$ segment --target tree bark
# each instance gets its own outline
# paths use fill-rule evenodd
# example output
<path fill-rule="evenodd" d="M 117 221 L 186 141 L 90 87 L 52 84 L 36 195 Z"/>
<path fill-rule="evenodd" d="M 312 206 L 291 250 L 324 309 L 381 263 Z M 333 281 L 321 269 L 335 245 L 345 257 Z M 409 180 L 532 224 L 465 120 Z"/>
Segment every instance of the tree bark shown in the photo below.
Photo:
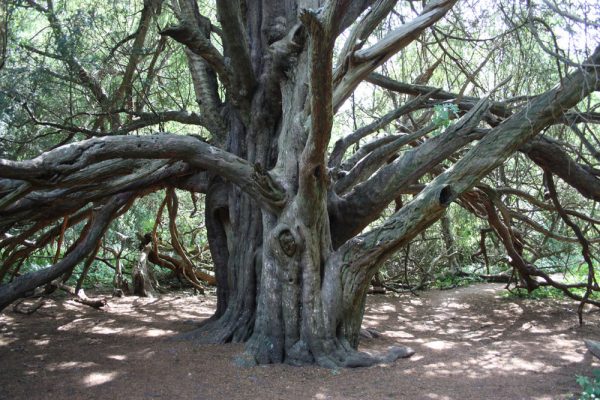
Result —
<path fill-rule="evenodd" d="M 449 270 L 452 275 L 457 275 L 460 271 L 460 264 L 457 258 L 457 254 L 455 242 L 451 227 L 451 220 L 447 212 L 440 219 L 443 242 L 444 242 L 445 251 L 447 255 L 449 264 Z"/>
<path fill-rule="evenodd" d="M 152 246 L 151 242 L 145 245 L 142 249 L 137 263 L 133 268 L 131 273 L 132 281 L 133 294 L 142 297 L 154 297 L 155 291 L 149 274 L 147 262 L 149 253 L 150 253 Z"/>

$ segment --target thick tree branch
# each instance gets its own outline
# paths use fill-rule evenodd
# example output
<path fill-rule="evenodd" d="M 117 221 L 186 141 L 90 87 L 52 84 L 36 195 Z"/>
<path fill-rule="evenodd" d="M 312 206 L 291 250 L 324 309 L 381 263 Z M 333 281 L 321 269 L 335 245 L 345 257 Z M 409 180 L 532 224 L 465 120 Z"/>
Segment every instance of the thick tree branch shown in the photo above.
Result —
<path fill-rule="evenodd" d="M 600 201 L 600 180 L 586 168 L 582 165 L 574 161 L 559 144 L 549 138 L 543 137 L 537 137 L 520 148 L 529 158 L 543 169 L 548 170 L 558 176 L 584 196 L 595 201 Z"/>
<path fill-rule="evenodd" d="M 378 67 L 413 41 L 426 29 L 442 18 L 454 5 L 457 0 L 432 0 L 423 10 L 419 16 L 389 34 L 377 43 L 368 48 L 359 50 L 348 55 L 349 60 L 341 64 L 345 71 L 336 73 L 335 87 L 333 97 L 333 107 L 336 111 L 350 95 L 361 81 Z"/>
<path fill-rule="evenodd" d="M 346 69 L 340 66 L 349 61 L 351 53 L 362 48 L 367 39 L 380 23 L 393 9 L 397 2 L 397 0 L 378 0 L 373 5 L 368 12 L 352 30 L 338 58 L 338 67 L 335 74 L 337 76 L 341 76 L 342 71 Z"/>
<path fill-rule="evenodd" d="M 215 72 L 203 58 L 186 48 L 186 55 L 197 102 L 203 112 L 203 116 L 205 121 L 204 126 L 211 132 L 217 143 L 224 143 L 227 136 L 227 129 L 220 113 L 221 107 L 221 102 L 218 92 L 218 84 Z"/>
<path fill-rule="evenodd" d="M 114 193 L 121 193 L 129 191 L 135 191 L 141 193 L 149 193 L 158 189 L 170 186 L 178 182 L 173 179 L 185 174 L 189 174 L 189 167 L 185 164 L 180 162 L 172 165 L 167 165 L 149 173 L 136 171 L 133 175 L 138 175 L 138 178 L 129 179 L 132 175 L 100 184 L 85 184 L 77 188 L 53 190 L 34 192 L 19 202 L 11 206 L 11 209 L 3 211 L 0 220 L 0 229 L 5 230 L 14 225 L 19 226 L 24 221 L 38 221 L 36 225 L 44 226 L 61 217 L 75 213 L 92 201 L 103 201 Z M 71 216 L 69 222 L 73 221 L 75 217 Z"/>
<path fill-rule="evenodd" d="M 218 17 L 222 28 L 223 43 L 226 56 L 231 59 L 231 69 L 233 76 L 232 80 L 238 93 L 238 98 L 250 98 L 257 84 L 250 57 L 247 34 L 242 20 L 240 0 L 216 0 Z"/>
<path fill-rule="evenodd" d="M 359 16 L 369 7 L 376 7 L 375 3 L 382 0 L 352 0 L 346 7 L 341 17 L 341 21 L 340 25 L 338 29 L 338 34 L 342 33 L 343 31 L 356 21 Z"/>
<path fill-rule="evenodd" d="M 433 91 L 417 97 L 397 108 L 389 112 L 380 118 L 363 127 L 360 128 L 351 134 L 341 139 L 336 142 L 329 158 L 329 167 L 332 168 L 339 166 L 346 151 L 351 146 L 370 134 L 375 132 L 383 128 L 401 116 L 407 114 L 420 108 L 422 105 L 435 91 Z"/>
<path fill-rule="evenodd" d="M 330 214 L 333 220 L 332 227 L 337 230 L 334 238 L 340 238 L 338 243 L 342 243 L 354 234 L 358 233 L 379 214 L 385 205 L 379 204 L 378 200 L 384 199 L 392 201 L 394 197 L 382 195 L 383 190 L 396 189 L 408 183 L 395 174 L 392 168 L 400 164 L 402 157 L 393 163 L 381 169 L 373 178 L 359 185 L 343 199 L 333 198 L 330 202 Z M 510 117 L 494 129 L 524 129 L 534 111 L 540 114 L 547 112 L 536 123 L 531 122 L 532 129 L 542 130 L 539 126 L 544 127 L 561 121 L 574 100 L 583 98 L 599 86 L 594 62 L 598 62 L 598 50 L 581 68 L 579 72 L 574 73 L 566 77 L 563 85 L 534 98 L 522 108 L 520 112 Z M 573 175 L 566 167 L 569 163 L 557 162 L 549 164 L 551 168 L 558 169 L 559 165 L 562 172 L 569 171 L 565 178 L 575 181 L 575 175 L 580 180 L 577 184 L 583 192 L 592 197 L 595 184 L 586 189 L 586 185 L 581 183 L 589 180 L 592 175 L 588 173 Z M 435 153 L 437 157 L 442 152 L 451 151 L 445 158 L 468 142 L 457 143 L 451 140 L 446 146 L 436 148 Z M 580 89 L 581 93 L 576 93 L 567 85 L 573 82 Z M 410 167 L 418 170 L 422 164 L 413 159 L 417 163 Z M 484 135 L 484 141 L 490 140 L 490 134 L 493 130 Z M 552 153 L 554 157 L 564 153 L 560 148 L 560 152 Z M 511 128 L 520 120 L 520 128 Z M 362 204 L 359 212 L 357 206 L 357 200 Z M 431 146 L 434 141 L 430 140 L 424 144 Z M 557 102 L 552 102 L 552 96 L 557 98 Z M 431 157 L 427 156 L 424 161 L 430 161 Z M 399 167 L 397 171 L 405 171 Z M 521 147 L 528 146 L 523 143 Z M 399 181 L 400 185 L 396 186 Z"/>
<path fill-rule="evenodd" d="M 176 180 L 172 183 L 174 187 L 179 189 L 184 190 L 195 193 L 207 193 L 209 187 L 210 181 L 210 177 L 208 173 L 204 171 L 200 172 L 196 172 L 190 176 L 186 176 Z"/>
<path fill-rule="evenodd" d="M 325 154 L 330 138 L 333 121 L 332 98 L 332 60 L 336 28 L 337 8 L 337 2 L 331 1 L 326 9 L 318 13 L 311 10 L 303 10 L 300 19 L 308 31 L 309 61 L 310 114 L 308 139 L 302 152 L 301 158 L 300 187 L 305 194 L 313 192 L 315 179 L 317 184 L 322 186 L 326 177 L 325 170 Z"/>
<path fill-rule="evenodd" d="M 127 99 L 131 100 L 132 92 L 132 87 L 134 75 L 140 61 L 142 51 L 151 22 L 156 10 L 151 1 L 145 1 L 141 13 L 139 22 L 134 41 L 121 83 L 119 87 L 112 97 L 112 107 L 118 107 L 121 105 L 127 104 Z"/>
<path fill-rule="evenodd" d="M 345 171 L 349 171 L 355 166 L 364 158 L 369 154 L 386 145 L 406 135 L 407 134 L 399 134 L 395 135 L 389 135 L 378 138 L 361 145 L 357 150 L 340 165 L 340 171 L 337 172 L 337 179 L 341 179 L 341 176 L 343 176 Z"/>
<path fill-rule="evenodd" d="M 420 177 L 468 143 L 479 136 L 474 130 L 487 110 L 489 103 L 487 99 L 483 99 L 465 115 L 440 135 L 430 139 L 414 149 L 404 152 L 402 156 L 379 170 L 372 177 L 353 188 L 348 194 L 341 198 L 335 197 L 330 203 L 330 215 L 333 221 L 332 227 L 335 231 L 336 244 L 340 244 L 349 238 L 358 233 L 379 215 L 388 204 L 396 198 L 398 192 L 401 188 L 416 182 Z"/>
<path fill-rule="evenodd" d="M 561 85 L 540 95 L 523 109 L 492 130 L 460 160 L 454 166 L 437 177 L 416 197 L 397 212 L 380 227 L 350 240 L 335 253 L 342 264 L 354 270 L 378 268 L 381 262 L 410 239 L 437 220 L 443 213 L 448 204 L 470 188 L 543 129 L 562 117 L 563 113 L 598 88 L 600 81 L 600 45 L 589 60 L 575 72 L 565 77 Z"/>
<path fill-rule="evenodd" d="M 167 28 L 160 32 L 163 35 L 168 36 L 187 47 L 191 51 L 204 59 L 218 75 L 221 81 L 229 91 L 231 88 L 231 79 L 230 81 L 231 72 L 225 63 L 223 57 L 215 46 L 210 41 L 202 31 L 188 22 L 176 26 Z"/>
<path fill-rule="evenodd" d="M 391 157 L 404 146 L 408 144 L 416 141 L 432 131 L 435 127 L 431 125 L 416 132 L 409 134 L 401 135 L 393 141 L 375 149 L 354 165 L 352 167 L 345 176 L 341 178 L 335 183 L 334 188 L 335 192 L 339 195 L 343 195 L 348 189 L 363 181 L 368 178 L 383 165 L 391 161 Z"/>
<path fill-rule="evenodd" d="M 36 185 L 36 189 L 26 196 L 0 212 L 0 227 L 28 220 L 45 220 L 73 213 L 91 201 L 101 200 L 111 195 L 128 191 L 151 191 L 157 188 L 167 186 L 175 179 L 193 172 L 189 166 L 182 162 L 171 163 L 161 160 L 149 162 L 145 160 L 108 160 L 88 167 L 85 170 L 72 175 L 59 182 L 53 183 L 42 182 Z"/>
<path fill-rule="evenodd" d="M 190 136 L 162 135 L 140 137 L 118 136 L 96 138 L 60 147 L 31 160 L 20 162 L 0 159 L 0 178 L 16 178 L 39 184 L 57 184 L 93 164 L 112 159 L 163 159 L 175 161 L 182 161 L 194 168 L 212 171 L 236 184 L 267 208 L 275 210 L 282 205 L 284 194 L 266 172 L 255 168 L 246 161 L 230 153 L 212 146 L 200 140 Z"/>
<path fill-rule="evenodd" d="M 600 81 L 600 45 L 586 64 L 573 73 L 565 77 L 561 85 L 541 95 L 516 114 L 509 118 L 489 133 L 460 160 L 454 166 L 437 177 L 416 197 L 393 215 L 382 226 L 350 240 L 338 249 L 334 258 L 344 269 L 348 267 L 365 279 L 369 279 L 381 262 L 418 233 L 437 220 L 449 204 L 470 188 L 544 128 L 562 117 L 563 113 L 596 89 Z"/>

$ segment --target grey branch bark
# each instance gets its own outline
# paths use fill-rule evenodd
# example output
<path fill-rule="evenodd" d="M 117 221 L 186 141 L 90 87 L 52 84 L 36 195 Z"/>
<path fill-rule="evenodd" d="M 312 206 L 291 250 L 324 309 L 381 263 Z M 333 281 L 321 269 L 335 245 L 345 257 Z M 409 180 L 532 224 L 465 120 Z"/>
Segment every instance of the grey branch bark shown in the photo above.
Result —
<path fill-rule="evenodd" d="M 0 286 L 0 310 L 4 309 L 8 305 L 15 300 L 21 297 L 26 293 L 36 288 L 57 278 L 74 267 L 90 253 L 94 250 L 98 242 L 104 234 L 110 223 L 113 217 L 118 211 L 131 197 L 125 194 L 111 198 L 92 219 L 88 233 L 73 250 L 57 263 L 50 267 L 18 277 L 10 283 Z"/>
<path fill-rule="evenodd" d="M 393 215 L 380 227 L 350 240 L 338 249 L 337 256 L 344 261 L 345 268 L 373 268 L 424 228 L 436 221 L 443 213 L 446 207 L 460 195 L 471 188 L 481 179 L 527 142 L 537 135 L 542 129 L 560 119 L 565 111 L 573 107 L 581 100 L 600 87 L 600 45 L 590 59 L 576 71 L 565 77 L 561 85 L 540 95 L 520 111 L 492 130 L 460 160 L 454 166 L 437 177 L 414 199 Z"/>
<path fill-rule="evenodd" d="M 388 204 L 396 198 L 399 190 L 404 187 L 416 182 L 420 177 L 468 143 L 478 137 L 474 130 L 487 110 L 489 103 L 487 99 L 483 99 L 456 123 L 440 135 L 425 142 L 421 145 L 406 152 L 393 162 L 383 167 L 367 180 L 355 186 L 349 193 L 342 197 L 335 197 L 330 203 L 330 216 L 335 223 L 332 227 L 335 231 L 335 237 L 338 245 L 342 243 L 359 232 L 378 216 Z"/>
<path fill-rule="evenodd" d="M 375 132 L 383 128 L 401 116 L 407 114 L 420 108 L 422 105 L 436 90 L 435 90 L 419 96 L 389 112 L 380 118 L 367 125 L 360 128 L 351 134 L 341 139 L 336 142 L 329 158 L 329 167 L 332 168 L 339 166 L 345 153 L 349 147 L 356 143 L 370 134 Z"/>
<path fill-rule="evenodd" d="M 538 137 L 523 146 L 520 150 L 526 154 L 534 162 L 543 169 L 547 169 L 573 187 L 581 194 L 586 197 L 595 201 L 600 201 L 600 179 L 582 165 L 574 161 L 565 151 L 561 146 L 550 139 L 545 137 Z"/>
<path fill-rule="evenodd" d="M 243 98 L 250 98 L 256 86 L 256 80 L 250 57 L 250 53 L 246 31 L 242 20 L 240 0 L 217 0 L 217 7 L 218 17 L 222 27 L 222 36 L 226 54 L 231 60 L 231 71 L 233 75 L 233 81 L 236 86 L 235 88 L 238 92 L 238 97 Z"/>
<path fill-rule="evenodd" d="M 437 1 L 430 1 L 419 16 L 390 33 L 377 43 L 368 48 L 359 50 L 348 55 L 350 61 L 341 65 L 348 65 L 343 73 L 337 71 L 333 99 L 333 107 L 336 111 L 351 94 L 359 83 L 378 67 L 413 41 L 426 29 L 441 19 L 455 4 L 457 0 L 441 0 Z"/>
<path fill-rule="evenodd" d="M 0 159 L 0 178 L 19 179 L 39 184 L 58 183 L 92 164 L 107 160 L 118 159 L 163 159 L 175 161 L 183 161 L 194 168 L 212 171 L 235 183 L 268 209 L 277 210 L 284 200 L 284 193 L 265 171 L 254 167 L 245 160 L 226 151 L 219 149 L 191 136 L 161 135 L 139 137 L 115 136 L 89 139 L 78 143 L 63 146 L 27 161 L 13 161 Z"/>

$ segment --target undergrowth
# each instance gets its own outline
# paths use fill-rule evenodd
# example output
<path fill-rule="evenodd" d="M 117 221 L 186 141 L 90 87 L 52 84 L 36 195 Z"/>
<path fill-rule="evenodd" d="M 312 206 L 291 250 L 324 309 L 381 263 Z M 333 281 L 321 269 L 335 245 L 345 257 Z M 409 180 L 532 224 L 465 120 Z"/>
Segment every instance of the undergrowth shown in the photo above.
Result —
<path fill-rule="evenodd" d="M 585 400 L 600 399 L 600 368 L 593 371 L 593 377 L 581 376 L 577 376 L 577 382 L 580 386 L 582 390 L 579 400 Z"/>

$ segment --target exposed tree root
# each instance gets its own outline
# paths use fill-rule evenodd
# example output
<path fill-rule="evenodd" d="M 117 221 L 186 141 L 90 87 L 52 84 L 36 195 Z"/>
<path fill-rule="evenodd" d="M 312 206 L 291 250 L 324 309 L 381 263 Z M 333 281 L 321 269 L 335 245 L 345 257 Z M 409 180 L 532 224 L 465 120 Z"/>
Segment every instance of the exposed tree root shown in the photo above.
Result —
<path fill-rule="evenodd" d="M 369 339 L 373 339 L 377 338 L 381 336 L 380 332 L 373 328 L 366 328 L 360 330 L 360 337 L 362 338 Z"/>
<path fill-rule="evenodd" d="M 369 289 L 367 293 L 370 294 L 386 294 L 387 292 L 387 291 L 386 287 L 382 285 L 383 286 L 373 286 Z"/>
<path fill-rule="evenodd" d="M 62 290 L 70 295 L 72 300 L 85 305 L 98 309 L 107 306 L 108 302 L 106 298 L 89 298 L 83 290 L 76 291 L 76 289 L 63 283 L 59 280 L 55 280 L 47 285 L 46 289 L 37 291 L 32 296 L 18 300 L 13 306 L 13 312 L 20 314 L 28 315 L 32 314 L 45 304 L 48 295 L 58 289 Z M 25 300 L 38 297 L 32 304 L 24 304 Z"/>
<path fill-rule="evenodd" d="M 332 339 L 321 341 L 314 345 L 315 349 L 310 349 L 306 342 L 300 340 L 286 352 L 285 359 L 281 360 L 280 355 L 274 348 L 272 341 L 265 337 L 258 338 L 255 334 L 247 344 L 245 352 L 233 361 L 240 367 L 251 367 L 256 365 L 283 362 L 296 366 L 311 364 L 316 364 L 322 367 L 331 369 L 367 367 L 379 364 L 389 364 L 400 358 L 408 358 L 416 352 L 411 348 L 403 346 L 390 346 L 385 352 L 362 352 L 353 348 L 346 339 Z"/>
<path fill-rule="evenodd" d="M 222 344 L 230 342 L 238 343 L 246 340 L 251 335 L 254 322 L 252 316 L 247 313 L 243 313 L 234 317 L 226 312 L 221 318 L 215 319 L 212 318 L 202 322 L 196 329 L 176 335 L 172 340 L 188 340 L 198 344 Z"/>
<path fill-rule="evenodd" d="M 73 287 L 67 285 L 62 282 L 61 279 L 57 279 L 46 285 L 44 293 L 48 295 L 52 293 L 57 289 L 59 289 L 67 293 L 71 296 L 71 299 L 79 303 L 98 309 L 107 306 L 108 302 L 106 298 L 88 298 L 83 289 L 77 290 Z"/>
<path fill-rule="evenodd" d="M 27 298 L 21 299 L 14 303 L 13 308 L 13 312 L 20 314 L 28 315 L 32 314 L 40 308 L 44 304 L 46 300 L 44 297 L 40 297 L 33 303 L 29 305 L 23 304 Z"/>
<path fill-rule="evenodd" d="M 600 342 L 596 341 L 588 340 L 584 340 L 586 346 L 589 350 L 596 358 L 600 359 Z"/>

